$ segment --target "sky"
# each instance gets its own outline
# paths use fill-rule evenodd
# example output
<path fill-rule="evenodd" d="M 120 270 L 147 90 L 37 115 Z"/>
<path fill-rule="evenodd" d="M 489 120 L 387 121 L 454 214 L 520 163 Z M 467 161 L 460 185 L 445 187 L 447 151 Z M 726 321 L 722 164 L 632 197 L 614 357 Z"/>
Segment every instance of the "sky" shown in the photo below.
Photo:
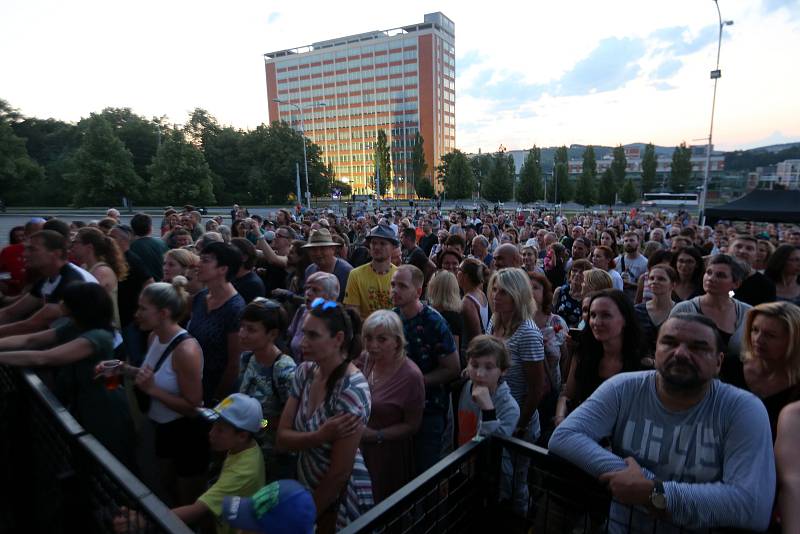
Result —
<path fill-rule="evenodd" d="M 481 4 L 459 1 L 424 2 L 413 0 L 383 4 L 345 0 L 318 2 L 141 0 L 124 2 L 89 0 L 4 0 L 0 36 L 0 97 L 27 116 L 75 121 L 108 107 L 129 107 L 147 117 L 166 115 L 171 122 L 182 123 L 196 106 L 206 109 L 223 124 L 249 130 L 268 120 L 263 54 L 341 36 L 421 22 L 425 13 L 440 11 L 454 21 L 456 30 L 456 146 L 467 152 L 496 151 L 500 145 L 510 149 L 574 144 L 613 145 L 647 141 L 671 147 L 681 142 L 704 144 L 709 132 L 713 86 L 708 73 L 715 67 L 719 24 L 713 0 L 572 0 L 528 2 L 501 0 Z M 800 0 L 718 0 L 723 19 L 735 21 L 723 31 L 713 136 L 715 149 L 732 150 L 800 140 Z"/>

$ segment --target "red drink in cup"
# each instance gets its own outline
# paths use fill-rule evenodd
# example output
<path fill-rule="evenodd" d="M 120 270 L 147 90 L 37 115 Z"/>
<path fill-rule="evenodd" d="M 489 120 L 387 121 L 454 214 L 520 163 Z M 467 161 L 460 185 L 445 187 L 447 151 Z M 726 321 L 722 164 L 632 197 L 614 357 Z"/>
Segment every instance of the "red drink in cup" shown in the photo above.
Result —
<path fill-rule="evenodd" d="M 119 360 L 107 360 L 102 362 L 98 367 L 99 375 L 103 377 L 106 389 L 110 390 L 114 390 L 118 388 L 121 382 L 121 376 L 123 368 L 123 363 Z"/>

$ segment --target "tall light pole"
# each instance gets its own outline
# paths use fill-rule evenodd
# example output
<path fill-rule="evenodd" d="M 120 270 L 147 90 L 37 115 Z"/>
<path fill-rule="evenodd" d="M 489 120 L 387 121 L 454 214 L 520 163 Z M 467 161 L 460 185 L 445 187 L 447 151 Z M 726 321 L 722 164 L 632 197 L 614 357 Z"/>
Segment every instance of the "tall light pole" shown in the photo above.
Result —
<path fill-rule="evenodd" d="M 280 104 L 287 104 L 295 108 L 299 112 L 301 121 L 301 134 L 303 138 L 303 146 L 304 168 L 306 192 L 307 209 L 311 210 L 311 195 L 309 185 L 306 145 L 306 140 L 304 124 L 304 114 L 303 109 L 299 104 L 291 102 L 278 98 L 274 98 L 273 101 Z M 309 107 L 321 106 L 325 106 L 326 102 L 312 102 Z"/>
<path fill-rule="evenodd" d="M 706 154 L 706 158 L 703 183 L 700 202 L 700 221 L 701 225 L 705 225 L 705 210 L 710 174 L 710 162 L 712 146 L 713 127 L 715 108 L 716 93 L 718 80 L 721 76 L 721 71 L 719 66 L 721 47 L 721 42 L 724 26 L 733 25 L 733 20 L 722 20 L 721 14 L 717 0 L 713 0 L 718 13 L 719 26 L 718 39 L 718 46 L 715 70 L 711 71 L 710 76 L 714 81 L 710 126 Z"/>

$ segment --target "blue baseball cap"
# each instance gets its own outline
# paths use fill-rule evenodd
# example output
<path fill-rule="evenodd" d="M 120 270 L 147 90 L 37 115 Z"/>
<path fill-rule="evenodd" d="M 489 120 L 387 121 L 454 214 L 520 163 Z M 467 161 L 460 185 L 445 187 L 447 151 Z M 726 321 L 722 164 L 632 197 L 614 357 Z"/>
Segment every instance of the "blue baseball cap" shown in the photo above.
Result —
<path fill-rule="evenodd" d="M 225 497 L 223 501 L 221 519 L 233 527 L 242 530 L 270 534 L 313 534 L 316 517 L 316 508 L 310 492 L 296 480 L 286 479 L 273 482 L 263 487 L 251 497 Z"/>

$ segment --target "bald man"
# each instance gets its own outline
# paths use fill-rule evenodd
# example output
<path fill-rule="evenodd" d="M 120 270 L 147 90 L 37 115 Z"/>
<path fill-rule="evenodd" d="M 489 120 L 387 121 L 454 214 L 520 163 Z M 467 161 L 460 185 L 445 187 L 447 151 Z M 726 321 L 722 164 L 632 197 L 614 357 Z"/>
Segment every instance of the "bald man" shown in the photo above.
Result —
<path fill-rule="evenodd" d="M 494 265 L 496 270 L 498 270 L 509 267 L 521 267 L 522 263 L 522 257 L 519 251 L 515 245 L 510 243 L 506 243 L 496 247 L 494 254 Z"/>

